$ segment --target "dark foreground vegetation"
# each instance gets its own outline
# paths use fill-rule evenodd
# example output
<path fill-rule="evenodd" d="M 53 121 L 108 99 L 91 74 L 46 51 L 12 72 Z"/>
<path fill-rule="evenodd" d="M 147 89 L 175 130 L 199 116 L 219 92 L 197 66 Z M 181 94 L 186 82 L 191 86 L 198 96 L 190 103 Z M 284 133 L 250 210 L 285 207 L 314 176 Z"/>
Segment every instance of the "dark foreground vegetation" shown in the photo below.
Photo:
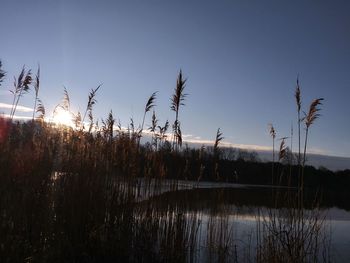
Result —
<path fill-rule="evenodd" d="M 194 159 L 190 159 L 184 152 L 174 152 L 161 148 L 157 152 L 138 145 L 137 140 L 127 133 L 121 133 L 111 138 L 105 133 L 94 136 L 92 134 L 64 127 L 56 128 L 50 124 L 33 122 L 23 123 L 15 123 L 1 119 L 2 132 L 0 163 L 0 209 L 1 213 L 0 236 L 0 258 L 5 262 L 113 262 L 117 261 L 148 262 L 173 262 L 194 261 L 203 253 L 211 254 L 213 261 L 234 261 L 236 257 L 244 257 L 247 262 L 255 253 L 239 255 L 229 233 L 228 221 L 219 229 L 213 222 L 205 224 L 205 248 L 199 246 L 199 229 L 201 222 L 201 212 L 191 213 L 188 206 L 172 205 L 170 201 L 165 206 L 151 200 L 152 192 L 156 192 L 163 179 L 168 177 L 185 178 L 180 175 L 185 174 L 185 169 L 191 170 L 195 173 L 201 174 L 201 164 L 210 167 L 209 155 L 199 159 L 200 150 L 191 150 Z M 157 178 L 158 185 L 140 185 L 138 176 L 149 178 Z M 222 214 L 224 218 L 233 213 L 226 209 Z M 227 200 L 229 196 L 223 190 L 221 200 Z M 217 204 L 219 211 L 221 199 L 213 198 Z M 170 200 L 165 194 L 164 200 Z M 260 258 L 259 262 L 268 262 Z"/>
<path fill-rule="evenodd" d="M 179 112 L 185 98 L 184 89 L 186 80 L 179 74 L 171 105 L 175 118 L 171 135 L 167 134 L 169 123 L 158 127 L 154 112 L 150 129 L 151 143 L 141 144 L 140 140 L 142 136 L 146 114 L 154 107 L 155 92 L 146 103 L 142 124 L 136 129 L 132 121 L 127 130 L 116 124 L 112 112 L 100 125 L 94 122 L 92 111 L 98 87 L 90 92 L 86 109 L 83 114 L 74 114 L 74 128 L 45 121 L 45 109 L 38 98 L 39 86 L 39 70 L 33 82 L 30 71 L 23 69 L 17 79 L 13 90 L 14 100 L 10 118 L 0 118 L 0 262 L 187 262 L 201 261 L 262 262 L 317 262 L 330 260 L 322 218 L 317 212 L 319 202 L 308 203 L 306 188 L 322 189 L 326 186 L 333 194 L 341 185 L 345 188 L 350 183 L 348 171 L 335 173 L 322 169 L 305 166 L 306 140 L 304 154 L 299 153 L 296 163 L 288 162 L 288 149 L 281 143 L 278 160 L 268 163 L 253 162 L 240 155 L 236 158 L 227 158 L 218 143 L 223 139 L 219 128 L 212 148 L 191 149 L 182 145 L 182 139 Z M 164 179 L 206 180 L 252 184 L 269 184 L 284 185 L 297 188 L 290 191 L 272 191 L 271 208 L 266 217 L 257 217 L 256 234 L 252 240 L 238 250 L 229 218 L 233 211 L 219 203 L 229 198 L 223 190 L 216 200 L 218 211 L 204 218 L 201 211 L 194 212 L 187 206 L 176 204 L 161 205 L 152 198 L 162 187 Z M 20 98 L 29 88 L 32 84 L 36 95 L 33 119 L 27 122 L 14 122 L 13 118 Z M 320 100 L 315 102 L 306 119 L 307 131 L 316 117 Z M 63 102 L 56 106 L 69 112 L 69 97 L 65 89 Z M 272 126 L 271 133 L 274 145 L 275 132 Z M 306 213 L 304 208 L 313 208 L 312 213 Z M 172 189 L 177 190 L 176 180 Z M 89 124 L 84 123 L 87 116 Z M 182 194 L 179 190 L 173 194 Z"/>

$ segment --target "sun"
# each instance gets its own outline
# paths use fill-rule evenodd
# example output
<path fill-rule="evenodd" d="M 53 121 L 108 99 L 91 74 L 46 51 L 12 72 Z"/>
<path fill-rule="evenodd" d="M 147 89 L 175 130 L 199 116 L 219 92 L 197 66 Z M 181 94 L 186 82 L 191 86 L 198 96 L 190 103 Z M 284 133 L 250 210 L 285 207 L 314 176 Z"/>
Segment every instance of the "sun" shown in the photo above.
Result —
<path fill-rule="evenodd" d="M 53 119 L 52 121 L 57 124 L 60 125 L 64 125 L 72 127 L 74 126 L 72 118 L 72 114 L 68 111 L 65 110 L 61 108 L 57 108 L 57 109 L 54 114 Z"/>

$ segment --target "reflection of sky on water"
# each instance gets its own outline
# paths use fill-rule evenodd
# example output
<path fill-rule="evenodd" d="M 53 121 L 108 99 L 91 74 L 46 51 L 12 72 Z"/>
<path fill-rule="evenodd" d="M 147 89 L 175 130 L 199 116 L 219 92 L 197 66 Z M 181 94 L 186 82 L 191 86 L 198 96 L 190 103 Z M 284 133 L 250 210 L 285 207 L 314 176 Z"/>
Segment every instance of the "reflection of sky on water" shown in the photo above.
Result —
<path fill-rule="evenodd" d="M 260 214 L 260 215 L 267 216 L 269 211 L 272 211 L 268 208 L 264 207 L 241 206 L 239 207 L 235 206 L 231 206 L 228 210 L 232 211 L 233 215 L 228 216 L 233 219 L 247 221 L 256 221 L 257 215 L 258 210 Z M 336 207 L 331 207 L 333 208 L 319 210 L 322 216 L 324 216 L 327 220 L 328 221 L 340 221 L 349 222 L 350 224 L 350 212 L 343 209 L 340 209 Z M 310 213 L 311 211 L 306 209 L 306 213 Z M 274 211 L 276 211 L 275 209 L 271 209 Z"/>
<path fill-rule="evenodd" d="M 350 262 L 350 221 L 348 220 L 336 220 L 338 221 L 333 221 L 331 222 L 332 244 L 331 243 L 332 249 L 332 254 L 336 260 L 336 262 Z"/>
<path fill-rule="evenodd" d="M 326 210 L 328 217 L 333 221 L 346 221 L 344 222 L 350 221 L 350 212 L 343 209 L 340 209 L 336 207 L 333 207 Z"/>
<path fill-rule="evenodd" d="M 333 208 L 320 210 L 321 212 L 326 218 L 325 223 L 325 231 L 330 231 L 331 235 L 331 255 L 336 262 L 350 262 L 350 212 L 335 207 L 331 207 Z M 268 208 L 256 207 L 240 207 L 236 209 L 233 205 L 232 210 L 235 214 L 228 215 L 228 229 L 233 232 L 234 241 L 236 241 L 237 249 L 241 252 L 246 248 L 242 247 L 251 242 L 251 245 L 255 246 L 255 235 L 257 224 L 257 211 L 259 211 L 261 215 L 265 216 L 263 220 L 268 220 L 267 213 Z M 202 217 L 202 223 L 207 224 L 210 216 L 209 214 L 204 213 Z M 220 216 L 215 216 L 214 219 L 219 221 Z M 201 230 L 205 232 L 205 228 Z"/>
<path fill-rule="evenodd" d="M 187 215 L 189 219 L 194 216 L 200 219 L 200 236 L 202 249 L 206 247 L 205 240 L 208 223 L 210 218 L 220 224 L 224 223 L 226 230 L 232 234 L 233 244 L 237 246 L 237 251 L 240 255 L 247 253 L 247 247 L 254 246 L 256 240 L 257 216 L 259 212 L 264 218 L 268 222 L 268 211 L 278 211 L 273 209 L 275 203 L 271 197 L 271 189 L 261 186 L 238 185 L 222 183 L 196 182 L 182 181 L 163 181 L 160 187 L 154 192 L 155 181 L 150 181 L 150 187 L 145 187 L 145 181 L 141 180 L 139 190 L 142 196 L 141 200 L 147 202 L 151 202 L 161 210 L 171 207 Z M 345 210 L 337 207 L 338 202 L 334 201 L 321 204 L 320 214 L 321 218 L 325 218 L 325 231 L 330 231 L 331 235 L 331 254 L 336 262 L 350 262 L 350 211 Z M 201 251 L 199 254 L 198 262 L 207 261 L 206 252 Z M 148 197 L 150 192 L 154 193 L 153 197 Z M 251 247 L 250 251 L 251 255 L 255 249 Z M 313 212 L 306 209 L 306 214 Z M 342 201 L 341 205 L 345 205 Z"/>

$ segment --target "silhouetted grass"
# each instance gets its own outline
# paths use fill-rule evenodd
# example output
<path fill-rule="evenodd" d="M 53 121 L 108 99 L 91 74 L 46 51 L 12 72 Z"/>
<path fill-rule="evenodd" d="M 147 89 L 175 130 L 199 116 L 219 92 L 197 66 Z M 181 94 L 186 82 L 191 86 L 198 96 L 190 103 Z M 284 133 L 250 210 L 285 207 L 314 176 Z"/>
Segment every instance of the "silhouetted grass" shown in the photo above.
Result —
<path fill-rule="evenodd" d="M 92 108 L 96 101 L 95 97 L 99 86 L 90 92 L 84 116 L 76 114 L 76 129 L 43 121 L 43 117 L 27 122 L 15 122 L 0 117 L 0 258 L 3 262 L 192 262 L 203 259 L 204 254 L 208 261 L 223 262 L 242 260 L 264 262 L 278 262 L 288 257 L 289 262 L 317 260 L 322 221 L 318 216 L 308 217 L 300 213 L 300 207 L 290 200 L 293 193 L 286 197 L 275 191 L 270 197 L 274 213 L 269 214 L 269 221 L 257 219 L 264 229 L 258 228 L 257 233 L 256 251 L 249 252 L 255 245 L 249 242 L 243 256 L 239 254 L 230 217 L 235 210 L 223 204 L 231 197 L 222 189 L 212 193 L 215 202 L 211 211 L 204 218 L 202 210 L 191 209 L 190 199 L 198 200 L 206 196 L 199 190 L 192 191 L 184 201 L 178 196 L 188 193 L 178 190 L 177 180 L 165 185 L 173 192 L 161 195 L 165 179 L 233 181 L 243 183 L 271 184 L 271 165 L 246 161 L 242 155 L 234 160 L 225 159 L 223 152 L 218 146 L 223 137 L 219 128 L 213 148 L 191 149 L 187 147 L 180 151 L 181 139 L 180 123 L 178 118 L 179 108 L 183 104 L 185 81 L 180 70 L 172 103 L 175 114 L 173 146 L 167 139 L 168 122 L 162 127 L 158 126 L 154 113 L 152 128 L 153 137 L 152 144 L 139 145 L 146 114 L 154 106 L 155 92 L 151 96 L 146 105 L 140 133 L 132 121 L 128 130 L 116 129 L 112 110 L 100 128 L 93 124 Z M 30 72 L 23 69 L 15 84 L 13 115 L 21 95 L 27 91 L 31 82 Z M 298 177 L 288 178 L 281 173 L 272 172 L 272 181 L 291 186 L 298 185 Z M 70 112 L 70 100 L 66 88 L 63 101 L 58 107 Z M 310 185 L 314 179 L 307 173 L 312 169 L 305 166 L 305 186 Z M 273 159 L 273 171 L 283 171 L 284 166 Z M 84 129 L 84 118 L 89 114 L 90 128 Z M 36 80 L 36 101 L 39 89 L 39 71 Z M 45 109 L 35 103 L 38 111 L 44 116 Z M 297 172 L 300 166 L 291 166 L 290 174 Z M 299 251 L 306 243 L 310 245 L 310 250 Z M 190 194 L 198 194 L 195 198 Z"/>

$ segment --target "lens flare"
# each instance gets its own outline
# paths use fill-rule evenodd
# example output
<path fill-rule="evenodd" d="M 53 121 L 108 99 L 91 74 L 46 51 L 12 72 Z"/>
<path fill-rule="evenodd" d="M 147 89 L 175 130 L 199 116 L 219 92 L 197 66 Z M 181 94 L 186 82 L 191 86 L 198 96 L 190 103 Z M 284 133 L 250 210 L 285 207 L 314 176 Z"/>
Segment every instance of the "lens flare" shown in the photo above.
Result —
<path fill-rule="evenodd" d="M 58 108 L 55 112 L 54 116 L 53 117 L 53 122 L 60 125 L 64 125 L 72 127 L 74 126 L 72 118 L 72 114 L 68 111 L 65 110 L 61 108 Z"/>

